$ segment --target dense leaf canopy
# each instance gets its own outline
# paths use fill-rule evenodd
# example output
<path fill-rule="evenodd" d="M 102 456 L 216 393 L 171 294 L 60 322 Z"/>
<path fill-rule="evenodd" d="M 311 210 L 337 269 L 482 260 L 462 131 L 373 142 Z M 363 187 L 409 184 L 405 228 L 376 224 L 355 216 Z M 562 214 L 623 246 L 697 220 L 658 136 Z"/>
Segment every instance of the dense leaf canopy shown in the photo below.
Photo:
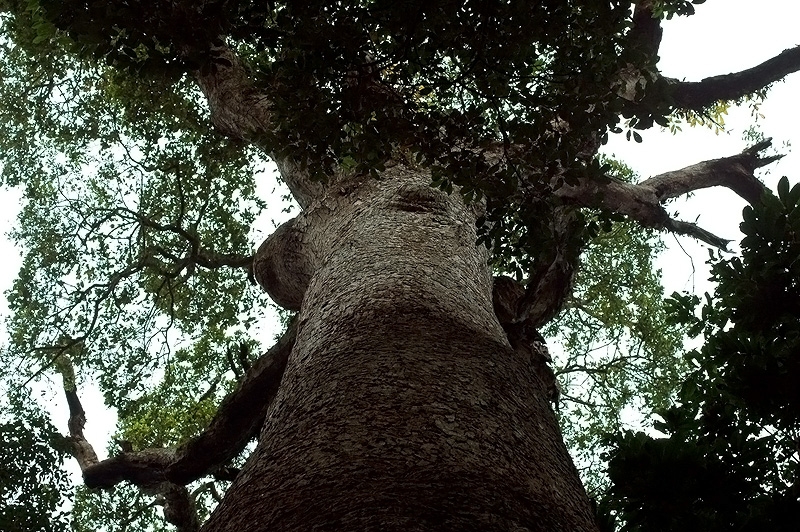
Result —
<path fill-rule="evenodd" d="M 785 176 L 780 182 L 777 196 L 767 196 L 763 205 L 744 209 L 742 257 L 712 259 L 713 278 L 718 284 L 714 297 L 708 296 L 698 317 L 694 311 L 701 301 L 695 296 L 674 296 L 672 316 L 686 324 L 694 334 L 704 334 L 704 347 L 686 354 L 694 369 L 680 388 L 675 406 L 659 411 L 660 419 L 653 427 L 665 435 L 658 438 L 630 431 L 612 438 L 609 469 L 612 485 L 605 502 L 621 519 L 625 530 L 756 530 L 794 531 L 800 518 L 800 466 L 797 459 L 800 429 L 800 357 L 800 239 L 800 184 L 790 188 Z"/>

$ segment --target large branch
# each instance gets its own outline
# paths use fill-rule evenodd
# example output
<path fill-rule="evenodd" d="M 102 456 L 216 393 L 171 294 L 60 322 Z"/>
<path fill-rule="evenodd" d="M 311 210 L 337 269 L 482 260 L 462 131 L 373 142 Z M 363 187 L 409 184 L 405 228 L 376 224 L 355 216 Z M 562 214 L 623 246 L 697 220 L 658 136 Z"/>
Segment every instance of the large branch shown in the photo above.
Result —
<path fill-rule="evenodd" d="M 670 78 L 666 78 L 672 86 L 672 95 L 675 107 L 698 111 L 717 101 L 724 100 L 734 100 L 755 92 L 766 87 L 790 74 L 800 70 L 800 46 L 784 51 L 772 58 L 752 68 L 738 72 L 706 78 L 698 82 L 683 82 Z"/>
<path fill-rule="evenodd" d="M 237 389 L 224 399 L 211 423 L 201 434 L 176 449 L 155 448 L 138 451 L 128 450 L 108 459 L 98 462 L 96 458 L 81 463 L 86 486 L 93 488 L 109 488 L 123 481 L 127 481 L 147 490 L 160 492 L 168 501 L 182 492 L 174 487 L 184 485 L 205 475 L 213 473 L 244 449 L 249 440 L 257 436 L 268 408 L 276 394 L 296 337 L 296 325 L 292 324 L 274 346 L 263 355 L 249 370 Z"/>
<path fill-rule="evenodd" d="M 671 218 L 663 204 L 666 200 L 697 190 L 717 186 L 729 188 L 751 204 L 756 203 L 767 189 L 754 175 L 755 170 L 777 160 L 780 156 L 761 157 L 759 153 L 772 145 L 769 139 L 748 148 L 739 154 L 724 158 L 706 161 L 675 171 L 664 173 L 637 184 L 626 183 L 613 178 L 602 180 L 585 180 L 576 185 L 565 185 L 554 192 L 569 204 L 606 210 L 622 214 L 646 226 L 688 235 L 720 248 L 725 248 L 727 241 L 712 234 L 693 224 Z"/>
<path fill-rule="evenodd" d="M 211 45 L 210 64 L 193 72 L 198 84 L 206 98 L 211 112 L 211 119 L 216 128 L 224 135 L 251 143 L 260 148 L 276 162 L 284 180 L 301 207 L 306 207 L 314 196 L 319 194 L 322 189 L 320 183 L 311 181 L 307 172 L 301 169 L 298 162 L 286 156 L 275 146 L 277 126 L 274 122 L 271 110 L 272 103 L 266 94 L 255 88 L 246 69 L 237 55 L 224 44 Z"/>
<path fill-rule="evenodd" d="M 524 296 L 518 302 L 515 320 L 529 322 L 536 330 L 554 318 L 563 307 L 566 300 L 572 292 L 574 278 L 578 269 L 581 247 L 579 243 L 579 237 L 582 232 L 583 225 L 578 222 L 574 207 L 560 206 L 553 209 L 548 229 L 550 234 L 547 250 L 539 255 L 526 285 Z"/>
<path fill-rule="evenodd" d="M 297 321 L 295 320 L 274 346 L 258 359 L 248 371 L 238 388 L 223 400 L 216 415 L 204 432 L 178 448 L 175 459 L 165 472 L 167 478 L 176 483 L 183 484 L 193 481 L 225 464 L 242 451 L 248 442 L 257 436 L 268 409 L 277 393 L 281 379 L 296 339 Z"/>
<path fill-rule="evenodd" d="M 656 58 L 661 43 L 663 32 L 660 18 L 654 17 L 653 9 L 654 5 L 654 0 L 637 0 L 632 19 L 632 27 L 628 37 L 629 45 L 639 49 L 643 53 L 652 58 Z"/>
<path fill-rule="evenodd" d="M 139 454 L 136 460 L 127 460 L 126 456 L 134 453 L 123 453 L 121 461 L 115 458 L 99 462 L 93 447 L 84 437 L 83 430 L 86 421 L 85 412 L 78 397 L 73 366 L 68 356 L 64 355 L 59 360 L 59 368 L 63 378 L 63 385 L 70 413 L 68 424 L 70 435 L 65 440 L 69 450 L 78 462 L 88 486 L 92 487 L 89 480 L 94 470 L 102 467 L 104 463 L 109 463 L 108 470 L 112 475 L 127 465 L 126 477 L 140 481 L 135 483 L 139 488 L 157 496 L 164 508 L 165 519 L 176 527 L 179 532 L 196 532 L 200 527 L 194 502 L 186 488 L 166 481 L 162 478 L 155 479 L 147 473 L 152 468 L 161 466 L 172 452 L 166 449 L 150 450 Z"/>
<path fill-rule="evenodd" d="M 746 149 L 742 153 L 729 157 L 706 161 L 675 171 L 667 172 L 646 180 L 639 185 L 653 190 L 658 199 L 662 201 L 684 195 L 695 190 L 717 186 L 723 186 L 730 189 L 751 204 L 758 202 L 767 188 L 754 175 L 754 171 L 779 159 L 782 155 L 761 157 L 760 153 L 771 146 L 771 139 L 767 139 Z"/>

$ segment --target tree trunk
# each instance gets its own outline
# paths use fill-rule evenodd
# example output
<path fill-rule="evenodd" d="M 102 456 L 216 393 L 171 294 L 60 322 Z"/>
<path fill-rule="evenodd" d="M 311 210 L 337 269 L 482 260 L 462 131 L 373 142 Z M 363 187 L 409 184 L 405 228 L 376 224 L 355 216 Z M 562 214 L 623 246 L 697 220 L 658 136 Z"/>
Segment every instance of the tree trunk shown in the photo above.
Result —
<path fill-rule="evenodd" d="M 430 175 L 398 163 L 385 171 L 380 180 L 354 176 L 338 179 L 312 200 L 293 225 L 293 242 L 300 242 L 305 262 L 311 270 L 297 273 L 308 280 L 299 317 L 298 336 L 277 396 L 270 409 L 256 450 L 204 528 L 208 531 L 303 530 L 411 530 L 583 531 L 596 530 L 584 488 L 568 455 L 541 382 L 534 375 L 529 361 L 514 353 L 492 309 L 491 276 L 486 249 L 476 246 L 475 222 L 480 206 L 464 204 L 457 194 L 447 195 L 429 187 Z"/>

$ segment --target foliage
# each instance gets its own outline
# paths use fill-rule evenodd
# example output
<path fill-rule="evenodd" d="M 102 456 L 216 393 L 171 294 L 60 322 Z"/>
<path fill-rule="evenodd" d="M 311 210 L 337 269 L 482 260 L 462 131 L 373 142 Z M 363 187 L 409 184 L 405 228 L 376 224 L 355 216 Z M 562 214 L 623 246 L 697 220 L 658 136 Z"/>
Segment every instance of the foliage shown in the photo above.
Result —
<path fill-rule="evenodd" d="M 149 532 L 167 532 L 175 529 L 164 521 L 159 514 L 157 505 L 153 499 L 149 497 L 133 486 L 125 485 L 116 487 L 113 491 L 91 490 L 84 487 L 79 487 L 76 492 L 72 526 L 75 532 L 89 532 L 99 530 L 110 532 L 133 530 L 145 530 Z"/>
<path fill-rule="evenodd" d="M 115 435 L 141 449 L 150 445 L 175 445 L 203 429 L 221 397 L 232 388 L 243 369 L 233 366 L 226 352 L 242 342 L 259 351 L 249 332 L 262 316 L 268 298 L 246 282 L 246 259 L 253 251 L 252 224 L 265 205 L 255 196 L 255 180 L 262 163 L 253 151 L 220 138 L 205 125 L 198 92 L 186 79 L 139 77 L 75 55 L 73 44 L 30 7 L 12 17 L 0 12 L 0 120 L 5 125 L 0 135 L 0 177 L 5 185 L 23 188 L 24 198 L 18 222 L 11 235 L 24 251 L 22 268 L 7 296 L 11 313 L 7 325 L 10 341 L 0 376 L 14 388 L 51 367 L 59 355 L 69 355 L 78 368 L 79 386 L 93 376 L 120 421 Z M 92 513 L 97 501 L 82 495 L 75 499 L 74 515 Z M 131 511 L 131 518 L 151 520 L 153 513 Z M 244 267 L 217 267 L 212 260 L 232 261 Z M 114 496 L 110 500 L 126 504 L 132 501 Z M 147 498 L 136 504 L 152 505 Z"/>
<path fill-rule="evenodd" d="M 607 482 L 603 472 L 606 463 L 599 457 L 602 437 L 627 425 L 623 415 L 667 406 L 675 387 L 688 368 L 679 355 L 683 339 L 682 330 L 668 318 L 661 281 L 661 272 L 655 268 L 654 261 L 663 248 L 661 240 L 651 232 L 628 222 L 608 220 L 597 214 L 587 226 L 587 237 L 590 241 L 582 255 L 572 294 L 560 315 L 543 330 L 553 353 L 555 371 L 562 389 L 558 412 L 565 440 L 577 462 L 590 491 L 601 489 Z M 610 167 L 614 176 L 627 181 L 635 180 L 632 170 L 620 162 L 609 159 L 605 161 Z M 592 221 L 597 225 L 592 238 Z"/>
<path fill-rule="evenodd" d="M 56 450 L 59 433 L 29 394 L 15 392 L 8 396 L 0 416 L 0 492 L 0 530 L 11 532 L 39 532 L 60 531 L 69 526 L 64 502 L 70 497 L 71 483 L 63 469 L 65 454 Z M 10 411 L 14 413 L 13 419 L 9 415 Z"/>
<path fill-rule="evenodd" d="M 713 298 L 707 295 L 699 317 L 693 313 L 700 300 L 694 296 L 676 294 L 672 300 L 673 314 L 693 335 L 704 334 L 704 346 L 685 355 L 694 369 L 679 390 L 675 406 L 657 412 L 662 419 L 653 425 L 664 437 L 628 432 L 610 438 L 609 475 L 613 483 L 605 501 L 606 509 L 619 515 L 623 530 L 713 530 L 794 531 L 800 519 L 800 415 L 800 280 L 800 184 L 790 189 L 785 176 L 778 185 L 778 196 L 764 196 L 762 205 L 744 209 L 742 257 L 712 258 L 713 277 L 719 284 Z"/>
<path fill-rule="evenodd" d="M 376 176 L 388 156 L 400 152 L 432 169 L 436 186 L 451 192 L 456 185 L 468 197 L 489 197 L 481 238 L 499 251 L 517 256 L 535 253 L 537 243 L 507 237 L 517 224 L 534 235 L 548 213 L 534 198 L 552 185 L 589 175 L 599 177 L 605 171 L 593 158 L 595 144 L 609 132 L 620 132 L 620 114 L 628 120 L 628 128 L 644 129 L 656 123 L 667 125 L 671 109 L 664 84 L 655 77 L 652 55 L 629 42 L 630 0 L 604 0 L 520 2 L 360 1 L 317 0 L 312 2 L 207 2 L 190 9 L 177 2 L 151 2 L 133 9 L 129 2 L 88 3 L 81 0 L 8 2 L 19 21 L 16 36 L 27 53 L 66 51 L 92 64 L 105 64 L 163 85 L 184 84 L 183 72 L 210 62 L 206 44 L 224 32 L 251 69 L 258 89 L 269 89 L 276 127 L 257 142 L 269 152 L 290 152 L 322 180 L 340 165 Z M 688 15 L 701 0 L 666 0 L 653 3 L 656 17 Z M 619 77 L 620 64 L 642 75 L 634 101 L 618 95 L 627 90 Z M 485 161 L 485 151 L 499 147 L 502 155 L 494 165 Z M 537 150 L 513 150 L 509 147 L 536 139 Z M 533 171 L 539 179 L 525 178 Z"/>
<path fill-rule="evenodd" d="M 181 12 L 172 11 L 180 2 L 132 2 L 67 0 L 0 0 L 0 143 L 2 184 L 24 188 L 24 200 L 14 237 L 25 253 L 23 266 L 8 297 L 11 308 L 9 359 L 0 376 L 17 386 L 51 367 L 58 356 L 67 355 L 76 363 L 79 383 L 93 375 L 119 418 L 116 436 L 138 449 L 154 445 L 175 446 L 198 432 L 212 415 L 220 397 L 234 385 L 242 370 L 226 355 L 234 344 L 258 350 L 250 332 L 267 300 L 247 284 L 243 266 L 254 245 L 251 227 L 265 205 L 255 195 L 255 180 L 264 156 L 209 129 L 203 97 L 185 73 L 202 65 L 215 68 L 203 46 L 225 33 L 252 73 L 258 90 L 269 87 L 277 127 L 255 143 L 267 151 L 293 153 L 322 180 L 337 166 L 378 175 L 387 156 L 400 154 L 432 169 L 434 186 L 488 202 L 480 239 L 492 247 L 498 266 L 518 274 L 535 268 L 551 243 L 547 229 L 556 206 L 537 199 L 563 182 L 625 169 L 592 156 L 604 134 L 621 132 L 620 115 L 627 118 L 628 136 L 641 141 L 636 131 L 665 121 L 671 110 L 658 83 L 649 83 L 653 57 L 627 44 L 630 1 L 421 1 L 203 2 Z M 569 309 L 548 332 L 564 340 L 567 353 L 557 360 L 566 383 L 563 417 L 567 440 L 589 461 L 598 433 L 619 427 L 621 410 L 639 403 L 662 407 L 682 367 L 674 358 L 678 337 L 664 316 L 652 257 L 657 247 L 650 234 L 595 213 L 575 214 L 572 247 L 590 243 Z M 78 530 L 161 530 L 154 501 L 124 486 L 111 493 L 77 491 L 73 526 Z M 628 64 L 643 73 L 635 104 L 620 98 L 620 64 Z M 654 1 L 658 16 L 688 15 L 701 0 Z M 215 483 L 195 487 L 203 510 L 213 504 Z M 500 160 L 490 165 L 483 155 L 500 146 Z M 613 348 L 598 358 L 591 350 L 600 342 Z M 536 150 L 511 150 L 517 142 L 537 144 Z M 542 172 L 535 181 L 521 182 L 532 169 Z"/>

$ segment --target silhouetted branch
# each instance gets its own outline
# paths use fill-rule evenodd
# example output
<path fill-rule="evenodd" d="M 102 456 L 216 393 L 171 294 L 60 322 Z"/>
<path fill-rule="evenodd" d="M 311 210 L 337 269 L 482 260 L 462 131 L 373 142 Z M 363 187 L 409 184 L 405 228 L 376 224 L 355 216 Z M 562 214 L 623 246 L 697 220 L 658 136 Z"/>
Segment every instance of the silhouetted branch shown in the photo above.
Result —
<path fill-rule="evenodd" d="M 640 49 L 644 53 L 653 58 L 657 56 L 661 41 L 663 32 L 660 19 L 653 16 L 653 0 L 639 0 L 636 4 L 633 16 L 633 26 L 628 36 L 630 45 Z"/>
<path fill-rule="evenodd" d="M 729 188 L 751 204 L 756 203 L 767 189 L 754 175 L 755 170 L 778 160 L 781 156 L 762 157 L 759 153 L 771 146 L 771 140 L 767 139 L 733 156 L 702 162 L 682 169 L 661 174 L 637 184 L 631 184 L 609 177 L 603 180 L 585 180 L 576 185 L 565 185 L 554 192 L 566 202 L 579 206 L 597 208 L 625 215 L 645 226 L 674 232 L 694 237 L 713 246 L 725 249 L 728 241 L 712 234 L 693 224 L 673 219 L 662 205 L 665 201 L 700 189 L 718 186 Z"/>
<path fill-rule="evenodd" d="M 672 95 L 676 107 L 698 111 L 717 101 L 724 100 L 735 100 L 742 97 L 760 90 L 792 73 L 800 71 L 800 46 L 785 50 L 776 56 L 752 68 L 738 72 L 706 78 L 698 82 L 684 82 L 668 78 L 669 83 L 673 86 Z"/>

